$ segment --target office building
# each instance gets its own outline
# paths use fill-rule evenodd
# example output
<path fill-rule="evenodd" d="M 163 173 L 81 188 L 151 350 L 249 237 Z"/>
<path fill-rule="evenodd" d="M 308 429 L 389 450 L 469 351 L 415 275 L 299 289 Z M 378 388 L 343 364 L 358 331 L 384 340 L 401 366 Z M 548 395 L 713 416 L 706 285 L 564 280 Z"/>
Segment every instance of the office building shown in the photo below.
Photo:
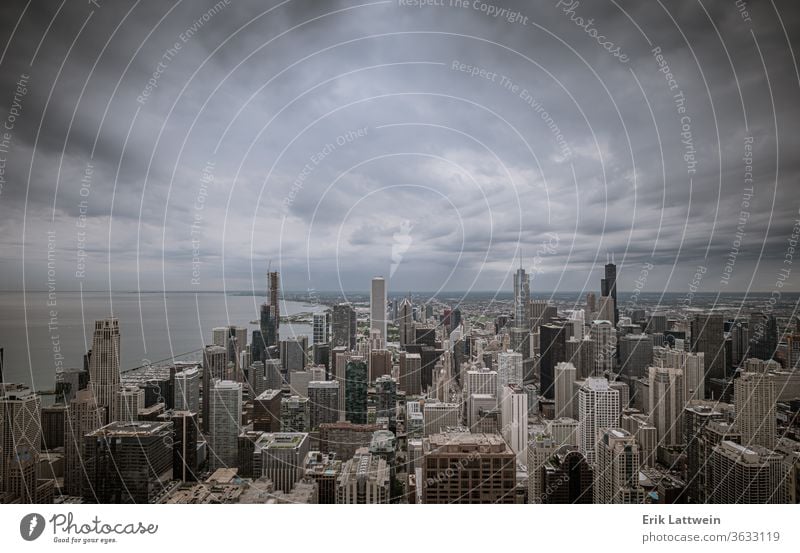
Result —
<path fill-rule="evenodd" d="M 237 462 L 238 437 L 240 433 L 240 428 L 242 408 L 242 384 L 234 381 L 215 380 L 212 384 L 210 391 L 211 397 L 208 448 L 209 465 L 212 470 L 220 468 L 235 467 Z"/>
<path fill-rule="evenodd" d="M 304 336 L 294 336 L 280 341 L 280 356 L 282 372 L 286 374 L 296 371 L 301 371 L 307 364 L 308 337 Z"/>
<path fill-rule="evenodd" d="M 504 352 L 499 352 L 497 356 L 497 391 L 496 396 L 499 398 L 503 389 L 511 383 L 522 387 L 523 381 L 523 357 L 521 353 L 508 351 Z"/>
<path fill-rule="evenodd" d="M 116 421 L 86 434 L 84 440 L 84 466 L 90 485 L 82 489 L 83 501 L 87 503 L 128 503 L 147 504 L 157 495 L 164 491 L 173 476 L 172 425 L 166 422 L 124 422 Z"/>
<path fill-rule="evenodd" d="M 294 395 L 281 399 L 280 414 L 280 423 L 281 432 L 293 432 L 295 433 L 310 432 L 311 428 L 310 421 L 310 399 Z"/>
<path fill-rule="evenodd" d="M 322 344 L 328 344 L 329 338 L 330 312 L 326 310 L 326 311 L 318 313 L 314 313 L 312 322 L 313 326 L 313 345 Z"/>
<path fill-rule="evenodd" d="M 337 481 L 337 504 L 385 504 L 390 502 L 390 470 L 386 460 L 376 455 L 371 454 L 366 448 L 360 448 L 352 459 L 345 462 Z"/>
<path fill-rule="evenodd" d="M 254 431 L 269 432 L 275 433 L 280 432 L 281 426 L 281 403 L 282 397 L 280 389 L 268 389 L 257 396 L 253 401 L 253 409 L 252 422 Z"/>
<path fill-rule="evenodd" d="M 224 347 L 215 345 L 206 345 L 203 350 L 202 415 L 203 431 L 207 433 L 210 427 L 210 419 L 211 391 L 212 384 L 215 379 L 224 380 L 227 373 L 227 351 Z"/>
<path fill-rule="evenodd" d="M 555 376 L 555 368 L 558 363 L 566 361 L 566 338 L 567 330 L 563 324 L 548 323 L 543 325 L 539 329 L 540 339 L 540 351 L 541 353 L 539 362 L 540 372 L 540 396 L 551 400 L 555 400 L 555 388 L 554 384 Z"/>
<path fill-rule="evenodd" d="M 703 314 L 695 314 L 690 322 L 690 348 L 692 352 L 704 354 L 705 370 L 705 385 L 708 389 L 710 379 L 723 379 L 727 376 L 726 369 L 724 327 L 723 315 L 715 313 L 707 313 Z"/>
<path fill-rule="evenodd" d="M 316 431 L 321 424 L 338 422 L 339 416 L 339 391 L 340 383 L 337 381 L 313 381 L 309 383 L 308 392 L 310 409 L 309 418 L 309 423 L 311 431 Z"/>
<path fill-rule="evenodd" d="M 746 362 L 745 369 L 734 382 L 734 404 L 736 412 L 736 425 L 741 433 L 742 444 L 748 447 L 753 446 L 760 446 L 770 449 L 774 449 L 776 441 L 776 392 L 773 377 L 767 370 L 768 364 L 756 359 L 750 359 Z"/>
<path fill-rule="evenodd" d="M 0 382 L 0 497 L 5 498 L 2 502 L 34 503 L 37 499 L 36 489 L 38 485 L 38 467 L 41 439 L 41 404 L 40 397 L 27 387 Z"/>
<path fill-rule="evenodd" d="M 423 482 L 418 482 L 417 486 L 423 486 L 422 495 L 422 504 L 446 504 L 455 503 L 466 504 L 515 503 L 516 473 L 515 454 L 500 436 L 493 434 L 475 434 L 463 432 L 435 434 L 423 440 Z"/>
<path fill-rule="evenodd" d="M 347 421 L 357 424 L 366 424 L 367 412 L 368 368 L 366 363 L 363 359 L 357 358 L 353 358 L 345 364 L 345 392 L 344 397 L 345 417 Z"/>
<path fill-rule="evenodd" d="M 666 367 L 649 367 L 649 394 L 650 416 L 651 422 L 657 429 L 659 444 L 666 447 L 676 446 L 683 443 L 683 433 L 682 418 L 685 401 L 685 394 L 683 373 L 682 369 Z"/>
<path fill-rule="evenodd" d="M 617 427 L 620 415 L 619 400 L 619 391 L 610 387 L 608 382 L 605 378 L 591 377 L 586 380 L 579 390 L 578 396 L 579 400 L 579 418 L 580 428 L 579 432 L 581 441 L 580 451 L 584 454 L 589 462 L 594 464 L 598 434 L 601 429 Z"/>
<path fill-rule="evenodd" d="M 199 465 L 198 445 L 199 421 L 197 412 L 171 410 L 159 416 L 157 421 L 172 423 L 172 470 L 173 478 L 185 482 L 198 481 Z"/>
<path fill-rule="evenodd" d="M 309 435 L 305 433 L 281 433 L 266 433 L 261 435 L 254 444 L 254 458 L 260 467 L 260 476 L 271 479 L 276 490 L 280 490 L 288 494 L 297 482 L 303 477 L 304 462 L 309 452 Z"/>
<path fill-rule="evenodd" d="M 515 454 L 519 463 L 524 465 L 527 452 L 527 395 L 520 384 L 508 384 L 500 393 L 499 399 L 500 413 L 500 429 L 502 435 Z"/>
<path fill-rule="evenodd" d="M 653 364 L 653 339 L 651 335 L 638 333 L 639 334 L 629 334 L 622 336 L 619 340 L 618 346 L 619 350 L 620 368 L 619 372 L 629 378 L 638 378 L 646 376 L 647 368 Z"/>
<path fill-rule="evenodd" d="M 425 401 L 423 408 L 424 431 L 423 432 L 425 437 L 445 431 L 447 428 L 461 425 L 461 406 L 457 403 L 452 403 Z"/>
<path fill-rule="evenodd" d="M 107 423 L 119 419 L 119 410 L 116 402 L 118 398 L 117 392 L 120 385 L 120 338 L 119 321 L 115 318 L 107 318 L 96 321 L 92 339 L 91 357 L 89 359 L 90 386 L 98 405 L 105 408 Z"/>
<path fill-rule="evenodd" d="M 134 422 L 138 420 L 138 416 L 139 410 L 145 407 L 145 391 L 137 386 L 122 386 L 117 393 L 117 399 L 115 403 L 118 407 L 118 411 L 116 420 L 124 422 Z"/>
<path fill-rule="evenodd" d="M 190 411 L 194 413 L 201 413 L 200 393 L 201 370 L 196 367 L 190 367 L 175 373 L 175 393 L 174 402 L 176 411 Z"/>
<path fill-rule="evenodd" d="M 309 451 L 306 457 L 303 468 L 303 478 L 307 480 L 310 479 L 316 482 L 318 486 L 318 504 L 336 504 L 337 498 L 338 479 L 342 472 L 343 464 L 341 460 L 337 459 L 335 453 L 323 453 L 319 451 Z"/>
<path fill-rule="evenodd" d="M 615 327 L 619 321 L 617 290 L 616 279 L 617 281 L 617 269 L 612 256 L 611 258 L 604 267 L 604 277 L 601 281 L 601 303 L 603 303 L 602 297 L 610 297 L 613 301 L 613 319 L 611 316 L 607 320 L 612 320 Z"/>
<path fill-rule="evenodd" d="M 417 353 L 411 353 L 401 352 L 399 360 L 399 374 L 400 380 L 399 385 L 401 390 L 405 392 L 407 396 L 419 396 L 422 392 L 421 385 L 422 369 L 422 364 L 421 355 Z"/>
<path fill-rule="evenodd" d="M 332 348 L 343 347 L 349 352 L 355 349 L 357 336 L 356 317 L 356 310 L 348 303 L 343 303 L 333 306 L 332 327 Z"/>
<path fill-rule="evenodd" d="M 597 461 L 594 467 L 594 486 L 593 490 L 595 503 L 604 504 L 641 504 L 644 500 L 644 491 L 639 484 L 639 456 L 638 445 L 634 437 L 628 432 L 620 428 L 603 428 L 598 431 L 598 438 L 596 446 L 596 457 Z"/>
<path fill-rule="evenodd" d="M 387 340 L 387 330 L 386 311 L 387 307 L 386 282 L 383 277 L 374 277 L 371 283 L 370 306 L 370 329 L 380 332 L 380 338 L 384 344 Z"/>
<path fill-rule="evenodd" d="M 613 370 L 616 350 L 615 339 L 615 332 L 611 322 L 605 319 L 600 319 L 593 321 L 590 330 L 590 338 L 593 342 L 594 358 L 594 375 L 600 375 L 608 371 Z"/>
<path fill-rule="evenodd" d="M 759 445 L 745 445 L 725 440 L 713 449 L 709 463 L 708 483 L 712 489 L 707 502 L 714 504 L 771 504 L 784 502 L 785 492 L 783 459 L 781 455 Z"/>
<path fill-rule="evenodd" d="M 575 390 L 575 384 L 577 377 L 577 368 L 570 362 L 561 362 L 556 365 L 555 370 L 555 418 L 564 417 L 575 418 L 577 414 L 576 406 L 574 400 Z"/>
<path fill-rule="evenodd" d="M 405 297 L 401 303 L 399 309 L 398 323 L 399 329 L 399 338 L 401 350 L 405 348 L 409 345 L 414 344 L 415 340 L 415 336 L 413 312 L 414 308 L 409 298 Z"/>

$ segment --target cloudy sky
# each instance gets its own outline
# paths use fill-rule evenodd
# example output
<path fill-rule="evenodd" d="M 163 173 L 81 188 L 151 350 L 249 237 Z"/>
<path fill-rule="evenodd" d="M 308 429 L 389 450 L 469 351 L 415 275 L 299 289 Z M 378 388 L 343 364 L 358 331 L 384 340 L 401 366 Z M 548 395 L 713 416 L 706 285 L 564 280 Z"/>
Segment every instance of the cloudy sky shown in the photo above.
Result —
<path fill-rule="evenodd" d="M 456 2 L 356 1 L 227 1 L 2 2 L 0 112 L 4 132 L 0 202 L 0 288 L 48 289 L 48 248 L 52 249 L 50 278 L 59 290 L 181 290 L 262 289 L 268 263 L 281 272 L 286 290 L 365 290 L 372 275 L 390 276 L 389 290 L 511 290 L 511 274 L 520 262 L 536 273 L 532 290 L 596 290 L 607 252 L 614 252 L 623 291 L 650 265 L 645 291 L 685 291 L 699 265 L 705 272 L 701 290 L 716 291 L 729 273 L 728 290 L 772 290 L 785 260 L 800 206 L 798 192 L 800 80 L 796 57 L 800 9 L 793 1 L 750 1 L 744 14 L 730 1 L 505 2 Z M 784 288 L 800 291 L 800 253 Z"/>

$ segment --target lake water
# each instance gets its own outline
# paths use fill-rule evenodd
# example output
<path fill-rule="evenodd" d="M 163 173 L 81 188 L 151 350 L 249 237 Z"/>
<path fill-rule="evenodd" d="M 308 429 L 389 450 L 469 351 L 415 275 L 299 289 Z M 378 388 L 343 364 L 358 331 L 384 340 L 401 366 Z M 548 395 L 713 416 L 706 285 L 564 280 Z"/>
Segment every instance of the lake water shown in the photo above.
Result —
<path fill-rule="evenodd" d="M 249 323 L 258 319 L 258 305 L 265 300 L 260 297 L 214 293 L 184 293 L 180 292 L 132 293 L 83 292 L 57 292 L 55 306 L 48 305 L 48 294 L 44 292 L 28 292 L 24 300 L 21 292 L 0 292 L 0 347 L 4 348 L 4 381 L 31 384 L 37 389 L 53 389 L 58 353 L 63 355 L 63 367 L 82 367 L 84 354 L 90 345 L 95 320 L 114 315 L 120 320 L 122 370 L 196 351 L 211 342 L 212 328 L 232 324 L 248 327 L 248 343 L 251 338 L 250 332 L 259 327 Z M 305 334 L 311 341 L 312 325 L 300 323 L 293 324 L 283 323 L 280 329 L 281 338 Z M 323 306 L 288 301 L 281 304 L 282 315 L 323 310 Z"/>

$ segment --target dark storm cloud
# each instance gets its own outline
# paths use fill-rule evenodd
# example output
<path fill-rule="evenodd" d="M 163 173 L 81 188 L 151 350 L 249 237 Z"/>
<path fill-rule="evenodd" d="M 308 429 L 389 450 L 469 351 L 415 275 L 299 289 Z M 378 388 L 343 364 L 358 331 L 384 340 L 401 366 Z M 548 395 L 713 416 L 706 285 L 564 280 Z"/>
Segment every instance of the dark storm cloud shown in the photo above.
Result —
<path fill-rule="evenodd" d="M 655 264 L 647 288 L 683 290 L 698 263 L 709 266 L 708 290 L 717 289 L 725 260 L 743 230 L 730 289 L 745 289 L 759 264 L 753 287 L 769 289 L 798 215 L 798 77 L 789 39 L 796 38 L 800 12 L 792 2 L 748 2 L 751 20 L 745 22 L 732 2 L 599 2 L 567 8 L 569 3 L 471 2 L 469 7 L 405 7 L 402 2 L 232 2 L 71 3 L 24 7 L 24 2 L 5 2 L 1 8 L 4 55 L 0 77 L 0 117 L 8 117 L 20 75 L 31 75 L 13 130 L 0 202 L 2 277 L 5 288 L 21 288 L 23 254 L 28 287 L 43 288 L 48 231 L 55 231 L 60 289 L 75 289 L 76 254 L 88 255 L 84 287 L 102 288 L 110 285 L 117 289 L 220 289 L 259 289 L 268 260 L 281 269 L 286 289 L 363 289 L 373 274 L 390 274 L 394 290 L 501 286 L 520 255 L 528 266 L 544 241 L 557 237 L 557 247 L 538 262 L 535 288 L 595 289 L 608 250 L 616 253 L 622 288 L 629 288 L 643 262 Z M 572 20 L 586 20 L 630 59 L 622 63 Z M 747 199 L 744 179 L 745 136 L 752 136 L 754 191 Z M 680 116 L 689 115 L 694 171 L 687 172 Z M 652 52 L 659 47 L 676 81 L 672 91 Z M 515 23 L 486 14 L 489 6 L 520 12 Z M 686 96 L 686 114 L 677 113 L 676 89 Z M 80 184 L 91 167 L 90 186 Z"/>

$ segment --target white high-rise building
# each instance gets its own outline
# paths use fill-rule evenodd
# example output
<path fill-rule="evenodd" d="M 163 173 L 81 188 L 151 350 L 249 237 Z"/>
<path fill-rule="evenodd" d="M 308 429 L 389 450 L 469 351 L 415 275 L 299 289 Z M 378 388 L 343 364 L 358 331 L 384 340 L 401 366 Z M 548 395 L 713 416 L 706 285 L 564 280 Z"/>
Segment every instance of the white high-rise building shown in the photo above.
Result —
<path fill-rule="evenodd" d="M 528 485 L 528 504 L 541 504 L 545 495 L 545 491 L 542 482 L 542 467 L 546 462 L 555 452 L 559 447 L 547 432 L 533 432 L 528 440 L 527 451 Z"/>
<path fill-rule="evenodd" d="M 576 419 L 565 417 L 555 419 L 546 421 L 546 425 L 547 433 L 551 436 L 554 443 L 558 446 L 568 445 L 580 448 L 580 424 Z"/>
<path fill-rule="evenodd" d="M 594 464 L 595 460 L 596 446 L 599 429 L 610 428 L 618 426 L 619 416 L 619 391 L 611 388 L 606 378 L 591 377 L 586 379 L 579 391 L 580 450 L 590 464 Z"/>
<path fill-rule="evenodd" d="M 258 438 L 254 445 L 254 471 L 257 465 L 261 476 L 271 479 L 275 488 L 288 494 L 303 475 L 304 461 L 309 451 L 310 442 L 308 433 L 281 432 L 279 433 L 265 433 Z"/>
<path fill-rule="evenodd" d="M 501 391 L 500 400 L 501 422 L 501 433 L 508 444 L 517 457 L 517 462 L 525 465 L 527 452 L 527 395 L 520 384 L 509 384 Z"/>
<path fill-rule="evenodd" d="M 650 419 L 657 430 L 659 444 L 663 446 L 674 446 L 683 443 L 683 429 L 682 420 L 685 394 L 683 373 L 682 369 L 667 367 L 650 367 L 648 371 L 649 375 L 649 391 Z"/>
<path fill-rule="evenodd" d="M 95 327 L 92 340 L 92 347 L 89 365 L 90 385 L 98 405 L 106 409 L 107 422 L 118 420 L 119 413 L 117 401 L 120 384 L 120 339 L 119 322 L 115 317 L 95 321 Z"/>
<path fill-rule="evenodd" d="M 639 460 L 640 456 L 636 441 L 630 433 L 620 428 L 604 428 L 599 430 L 599 434 L 596 446 L 596 465 L 594 469 L 594 503 L 599 504 L 641 504 L 644 500 L 644 491 L 639 484 Z"/>
<path fill-rule="evenodd" d="M 201 371 L 196 367 L 192 367 L 183 370 L 175 374 L 174 409 L 178 411 L 190 411 L 197 414 L 200 414 L 200 389 Z"/>
<path fill-rule="evenodd" d="M 238 439 L 240 427 L 242 408 L 242 384 L 234 381 L 214 380 L 210 392 L 210 423 L 208 444 L 209 448 L 208 454 L 210 466 L 214 470 L 218 468 L 236 467 L 238 460 Z"/>
<path fill-rule="evenodd" d="M 387 333 L 386 310 L 387 306 L 386 283 L 383 277 L 373 277 L 371 284 L 370 307 L 370 329 L 379 331 L 381 339 L 385 343 L 387 339 Z"/>
<path fill-rule="evenodd" d="M 136 386 L 123 386 L 117 393 L 118 397 L 117 401 L 118 413 L 116 420 L 122 422 L 134 422 L 138 421 L 138 416 L 139 410 L 144 408 L 145 401 L 144 390 Z"/>
<path fill-rule="evenodd" d="M 745 371 L 734 382 L 734 403 L 736 414 L 736 425 L 741 433 L 742 445 L 747 447 L 756 446 L 761 446 L 771 450 L 775 448 L 776 438 L 776 392 L 773 377 L 767 370 L 768 364 L 758 359 L 748 359 L 745 365 Z"/>
<path fill-rule="evenodd" d="M 555 368 L 555 418 L 564 417 L 575 418 L 576 415 L 574 401 L 574 389 L 577 376 L 577 368 L 570 362 L 559 362 Z"/>
<path fill-rule="evenodd" d="M 684 377 L 684 388 L 685 394 L 684 403 L 693 400 L 703 400 L 705 397 L 705 384 L 704 373 L 705 361 L 703 352 L 693 353 L 669 348 L 664 350 L 664 356 L 659 365 L 661 366 L 682 369 Z"/>
<path fill-rule="evenodd" d="M 517 352 L 508 351 L 498 353 L 497 360 L 497 397 L 500 398 L 505 387 L 511 384 L 522 386 L 523 380 L 523 357 L 521 353 Z"/>

